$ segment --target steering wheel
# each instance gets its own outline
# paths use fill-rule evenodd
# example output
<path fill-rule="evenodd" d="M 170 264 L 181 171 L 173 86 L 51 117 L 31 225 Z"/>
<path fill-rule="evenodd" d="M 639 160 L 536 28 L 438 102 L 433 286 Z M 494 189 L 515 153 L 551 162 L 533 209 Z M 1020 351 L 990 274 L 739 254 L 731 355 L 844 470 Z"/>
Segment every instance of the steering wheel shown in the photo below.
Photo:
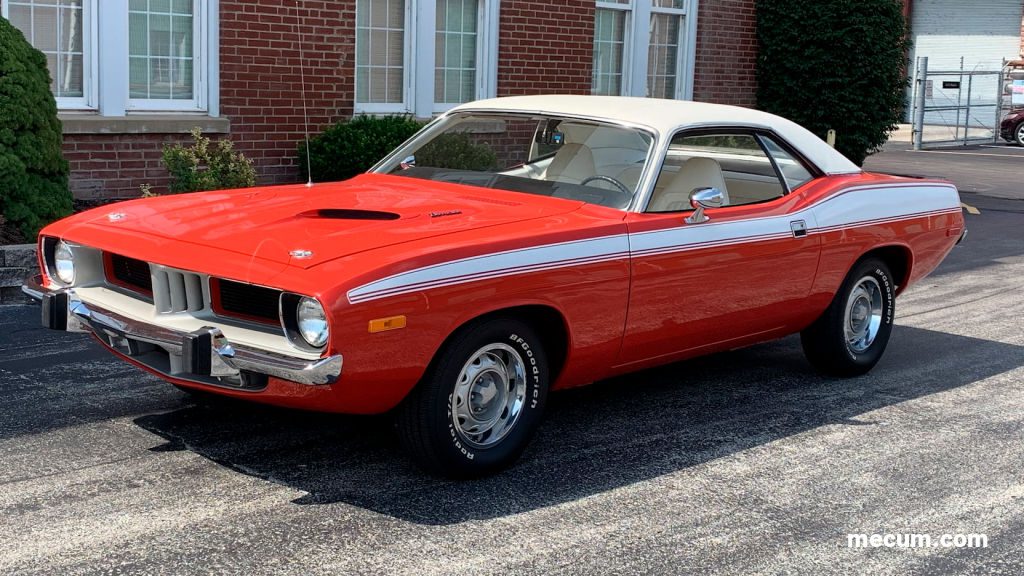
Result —
<path fill-rule="evenodd" d="M 631 197 L 633 193 L 623 183 L 613 177 L 602 175 L 595 175 L 586 178 L 580 182 L 580 186 L 584 186 L 588 183 L 595 180 L 599 180 L 607 182 L 613 185 L 617 188 L 624 194 Z"/>

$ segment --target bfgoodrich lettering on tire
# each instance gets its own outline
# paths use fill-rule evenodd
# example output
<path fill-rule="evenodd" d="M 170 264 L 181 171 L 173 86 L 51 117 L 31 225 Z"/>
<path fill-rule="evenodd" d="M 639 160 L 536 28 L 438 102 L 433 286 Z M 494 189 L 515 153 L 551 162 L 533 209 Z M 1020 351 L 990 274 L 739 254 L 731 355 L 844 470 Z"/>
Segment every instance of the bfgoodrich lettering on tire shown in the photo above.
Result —
<path fill-rule="evenodd" d="M 517 460 L 534 434 L 539 424 L 547 396 L 549 372 L 546 354 L 532 327 L 521 321 L 509 318 L 493 318 L 464 327 L 446 345 L 421 382 L 399 408 L 397 418 L 400 439 L 410 457 L 428 472 L 455 478 L 482 476 L 499 471 Z"/>
<path fill-rule="evenodd" d="M 869 372 L 877 363 L 884 352 L 892 330 L 895 302 L 895 286 L 888 265 L 876 258 L 867 258 L 858 262 L 849 273 L 828 308 L 815 323 L 801 333 L 801 341 L 806 357 L 819 370 L 827 374 L 839 376 L 856 376 Z"/>

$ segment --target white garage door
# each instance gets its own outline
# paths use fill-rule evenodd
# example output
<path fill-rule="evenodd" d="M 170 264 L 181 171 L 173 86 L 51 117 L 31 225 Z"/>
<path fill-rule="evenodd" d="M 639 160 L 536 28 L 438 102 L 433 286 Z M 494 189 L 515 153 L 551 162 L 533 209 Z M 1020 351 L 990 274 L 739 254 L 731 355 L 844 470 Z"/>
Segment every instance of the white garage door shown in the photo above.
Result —
<path fill-rule="evenodd" d="M 1020 56 L 1022 15 L 1024 11 L 1024 0 L 913 0 L 912 33 L 913 44 L 909 70 L 913 73 L 916 56 L 928 56 L 930 72 L 961 70 L 961 58 L 964 71 L 991 71 L 1000 69 L 1004 59 L 1014 59 Z M 988 125 L 994 120 L 999 88 L 998 76 L 976 76 L 971 83 L 971 125 Z M 933 76 L 927 90 L 928 106 L 951 106 L 964 104 L 967 99 L 968 80 L 957 76 Z M 929 112 L 926 118 L 926 124 L 962 124 L 961 115 L 954 111 Z M 949 90 L 943 85 L 947 81 L 961 81 L 961 88 Z"/>
<path fill-rule="evenodd" d="M 961 56 L 966 69 L 999 69 L 1004 58 L 1013 59 L 1020 55 L 1022 14 L 1024 10 L 1024 0 L 913 0 L 912 26 L 914 45 L 913 56 L 928 56 L 930 69 L 959 70 Z"/>

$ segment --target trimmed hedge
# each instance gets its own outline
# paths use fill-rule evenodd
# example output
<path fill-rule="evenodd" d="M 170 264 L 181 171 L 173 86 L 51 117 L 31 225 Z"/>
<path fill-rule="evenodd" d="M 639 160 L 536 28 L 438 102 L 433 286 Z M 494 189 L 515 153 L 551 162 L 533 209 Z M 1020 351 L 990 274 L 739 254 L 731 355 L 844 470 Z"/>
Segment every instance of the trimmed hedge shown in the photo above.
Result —
<path fill-rule="evenodd" d="M 61 154 L 62 130 L 50 84 L 45 56 L 29 44 L 20 31 L 0 17 L 0 210 L 7 222 L 27 238 L 35 238 L 40 228 L 50 222 L 70 214 L 72 210 L 72 197 L 68 187 L 68 164 Z"/>
<path fill-rule="evenodd" d="M 797 122 L 824 139 L 829 129 L 837 130 L 837 149 L 858 165 L 883 144 L 901 119 L 905 105 L 907 51 L 911 43 L 900 0 L 757 0 L 758 68 L 758 107 Z"/>
<path fill-rule="evenodd" d="M 344 180 L 366 171 L 399 145 L 414 135 L 424 125 L 406 116 L 358 116 L 350 121 L 334 124 L 318 135 L 310 138 L 309 145 L 312 179 L 317 182 L 324 182 Z M 306 143 L 300 142 L 298 148 L 298 162 L 303 180 L 307 178 Z"/>

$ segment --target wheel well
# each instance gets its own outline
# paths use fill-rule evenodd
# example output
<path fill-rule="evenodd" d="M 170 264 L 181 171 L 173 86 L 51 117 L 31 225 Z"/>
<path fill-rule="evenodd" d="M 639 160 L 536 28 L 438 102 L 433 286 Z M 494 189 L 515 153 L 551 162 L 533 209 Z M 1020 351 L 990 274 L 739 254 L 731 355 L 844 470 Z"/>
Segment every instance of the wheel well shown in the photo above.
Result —
<path fill-rule="evenodd" d="M 897 287 L 897 293 L 901 293 L 909 280 L 912 263 L 912 255 L 909 249 L 903 246 L 887 246 L 872 250 L 862 256 L 861 260 L 871 257 L 876 257 L 882 260 L 888 266 L 896 281 Z"/>
<path fill-rule="evenodd" d="M 565 319 L 557 309 L 544 305 L 525 305 L 496 310 L 483 314 L 465 322 L 452 332 L 444 341 L 435 353 L 431 364 L 437 361 L 440 353 L 457 334 L 468 327 L 498 317 L 506 317 L 524 321 L 536 330 L 548 357 L 550 369 L 550 381 L 555 382 L 563 369 L 567 358 L 569 346 L 569 333 Z"/>

